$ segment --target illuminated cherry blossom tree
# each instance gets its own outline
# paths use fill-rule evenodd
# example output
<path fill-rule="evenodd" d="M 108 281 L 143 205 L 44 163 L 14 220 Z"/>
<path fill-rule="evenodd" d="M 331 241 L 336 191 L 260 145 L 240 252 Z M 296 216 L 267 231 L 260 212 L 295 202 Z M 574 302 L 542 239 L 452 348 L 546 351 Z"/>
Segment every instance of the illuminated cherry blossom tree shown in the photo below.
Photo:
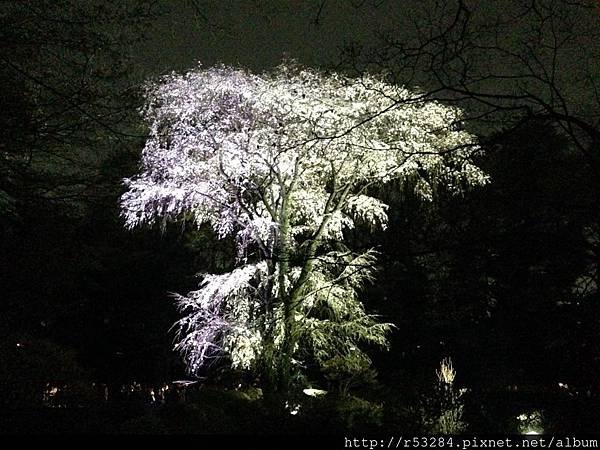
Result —
<path fill-rule="evenodd" d="M 317 72 L 286 63 L 271 73 L 257 75 L 231 67 L 198 68 L 183 75 L 170 75 L 148 86 L 144 115 L 151 129 L 142 156 L 142 172 L 127 181 L 128 191 L 122 196 L 122 211 L 128 227 L 160 221 L 184 219 L 210 225 L 219 238 L 236 239 L 237 267 L 229 273 L 205 275 L 199 289 L 177 298 L 184 317 L 177 323 L 178 337 L 176 348 L 182 352 L 192 373 L 215 358 L 228 357 L 234 368 L 255 369 L 272 385 L 287 393 L 291 378 L 309 361 L 324 367 L 333 361 L 370 362 L 361 347 L 366 343 L 385 346 L 389 326 L 367 313 L 357 295 L 365 282 L 372 281 L 376 252 L 355 253 L 344 244 L 344 231 L 359 225 L 386 228 L 388 205 L 370 195 L 372 187 L 411 176 L 421 197 L 431 199 L 433 179 L 458 191 L 486 182 L 486 176 L 469 159 L 477 148 L 474 137 L 460 128 L 461 110 L 427 100 L 420 94 L 369 75 L 355 78 Z"/>

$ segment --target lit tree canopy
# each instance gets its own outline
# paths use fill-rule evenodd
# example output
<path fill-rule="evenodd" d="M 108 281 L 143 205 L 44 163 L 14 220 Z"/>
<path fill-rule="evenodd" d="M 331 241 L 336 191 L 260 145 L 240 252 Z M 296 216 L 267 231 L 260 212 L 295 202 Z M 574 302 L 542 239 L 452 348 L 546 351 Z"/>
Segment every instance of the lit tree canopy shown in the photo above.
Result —
<path fill-rule="evenodd" d="M 461 110 L 427 100 L 423 96 L 369 75 L 353 78 L 283 65 L 271 73 L 256 75 L 231 67 L 200 68 L 183 75 L 170 75 L 148 87 L 144 114 L 151 130 L 142 155 L 142 174 L 126 181 L 129 190 L 122 197 L 122 211 L 129 227 L 161 220 L 192 219 L 199 225 L 208 223 L 220 238 L 232 237 L 237 243 L 238 267 L 227 274 L 207 275 L 198 290 L 178 298 L 180 306 L 189 314 L 180 321 L 178 347 L 185 355 L 192 372 L 211 358 L 228 354 L 234 367 L 265 367 L 286 384 L 295 368 L 311 360 L 322 366 L 335 359 L 369 360 L 358 346 L 365 341 L 385 346 L 388 324 L 381 324 L 365 311 L 356 294 L 364 282 L 371 279 L 375 252 L 354 254 L 343 243 L 345 230 L 360 224 L 386 228 L 388 206 L 369 194 L 371 186 L 409 177 L 414 178 L 417 192 L 427 199 L 432 197 L 432 180 L 444 183 L 456 192 L 486 181 L 486 177 L 468 158 L 476 146 L 473 136 L 460 128 Z"/>

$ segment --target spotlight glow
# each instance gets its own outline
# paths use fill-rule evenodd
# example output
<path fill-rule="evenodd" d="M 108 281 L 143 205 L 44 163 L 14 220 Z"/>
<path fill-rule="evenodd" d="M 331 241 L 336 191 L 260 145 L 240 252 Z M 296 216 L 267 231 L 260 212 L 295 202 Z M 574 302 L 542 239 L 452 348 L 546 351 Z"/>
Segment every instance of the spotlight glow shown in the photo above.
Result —
<path fill-rule="evenodd" d="M 324 395 L 328 392 L 327 391 L 318 389 L 308 388 L 303 390 L 303 393 L 307 395 L 312 397 L 316 397 Z"/>

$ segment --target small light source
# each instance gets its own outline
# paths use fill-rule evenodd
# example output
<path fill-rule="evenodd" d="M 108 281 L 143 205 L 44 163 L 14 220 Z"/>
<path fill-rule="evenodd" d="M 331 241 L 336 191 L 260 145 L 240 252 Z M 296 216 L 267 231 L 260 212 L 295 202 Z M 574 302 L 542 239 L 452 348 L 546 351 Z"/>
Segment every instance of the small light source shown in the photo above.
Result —
<path fill-rule="evenodd" d="M 516 417 L 519 422 L 518 427 L 519 432 L 523 435 L 539 435 L 544 433 L 543 422 L 543 416 L 542 412 L 537 410 L 529 413 L 523 413 Z"/>
<path fill-rule="evenodd" d="M 285 406 L 285 408 L 290 410 L 289 413 L 291 415 L 297 415 L 300 410 L 300 405 L 298 404 L 293 405 L 295 404 L 290 405 L 289 402 L 286 401 Z"/>
<path fill-rule="evenodd" d="M 17 343 L 16 346 L 17 347 L 19 348 L 23 345 L 21 343 Z"/>
<path fill-rule="evenodd" d="M 328 392 L 327 391 L 318 389 L 308 388 L 303 390 L 303 393 L 307 395 L 312 397 L 316 397 L 324 395 Z"/>

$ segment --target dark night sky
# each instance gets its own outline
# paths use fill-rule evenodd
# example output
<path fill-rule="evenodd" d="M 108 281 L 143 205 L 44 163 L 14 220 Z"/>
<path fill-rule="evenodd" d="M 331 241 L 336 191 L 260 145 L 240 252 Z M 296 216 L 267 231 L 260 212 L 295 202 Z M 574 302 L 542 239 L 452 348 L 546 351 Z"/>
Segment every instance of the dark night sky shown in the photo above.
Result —
<path fill-rule="evenodd" d="M 185 69 L 194 66 L 197 60 L 208 66 L 219 62 L 244 66 L 256 70 L 263 70 L 279 63 L 284 56 L 295 58 L 304 64 L 314 66 L 328 66 L 337 62 L 341 47 L 351 42 L 369 43 L 377 32 L 387 27 L 394 16 L 392 9 L 401 2 L 384 2 L 380 7 L 375 3 L 359 7 L 348 1 L 325 1 L 322 10 L 320 1 L 274 1 L 222 2 L 218 1 L 198 2 L 202 17 L 197 13 L 189 2 L 179 0 L 171 2 L 163 0 L 161 6 L 167 13 L 155 24 L 156 28 L 148 33 L 149 38 L 136 53 L 142 62 L 153 74 Z"/>
<path fill-rule="evenodd" d="M 222 63 L 241 66 L 257 71 L 267 70 L 281 62 L 284 57 L 292 57 L 307 66 L 329 68 L 339 65 L 343 47 L 352 44 L 364 50 L 378 48 L 387 35 L 403 45 L 414 45 L 421 39 L 452 23 L 456 10 L 455 2 L 445 4 L 431 0 L 309 0 L 224 1 L 206 0 L 159 0 L 158 8 L 161 13 L 147 33 L 147 39 L 132 53 L 149 77 L 175 71 L 183 71 L 194 67 L 199 62 L 206 66 Z M 584 80 L 599 73 L 600 42 L 596 39 L 597 17 L 593 11 L 581 9 L 580 14 L 565 21 L 577 27 L 577 34 L 570 33 L 571 29 L 557 30 L 545 25 L 542 38 L 551 47 L 555 31 L 569 36 L 560 46 L 553 77 L 570 109 L 585 112 L 594 108 L 594 98 L 584 93 L 590 89 Z M 553 64 L 553 54 L 530 40 L 538 25 L 529 3 L 506 0 L 487 2 L 469 0 L 465 2 L 471 11 L 472 30 L 476 32 L 475 38 L 483 45 L 497 45 L 515 51 L 531 61 L 533 72 L 540 73 L 539 62 L 548 68 Z M 484 77 L 491 73 L 502 76 L 527 75 L 527 70 L 498 53 L 484 52 L 480 54 L 471 53 L 467 58 L 472 70 Z M 499 84 L 496 77 L 480 89 L 512 94 L 517 87 L 511 82 Z M 424 71 L 411 80 L 401 77 L 400 82 L 425 87 L 430 83 L 428 71 Z M 525 82 L 542 98 L 553 95 L 545 86 L 538 91 L 535 80 Z M 419 38 L 416 29 L 432 21 L 438 29 L 428 30 Z M 488 33 L 499 20 L 501 24 L 500 33 Z M 534 56 L 530 55 L 527 45 L 533 45 Z"/>

